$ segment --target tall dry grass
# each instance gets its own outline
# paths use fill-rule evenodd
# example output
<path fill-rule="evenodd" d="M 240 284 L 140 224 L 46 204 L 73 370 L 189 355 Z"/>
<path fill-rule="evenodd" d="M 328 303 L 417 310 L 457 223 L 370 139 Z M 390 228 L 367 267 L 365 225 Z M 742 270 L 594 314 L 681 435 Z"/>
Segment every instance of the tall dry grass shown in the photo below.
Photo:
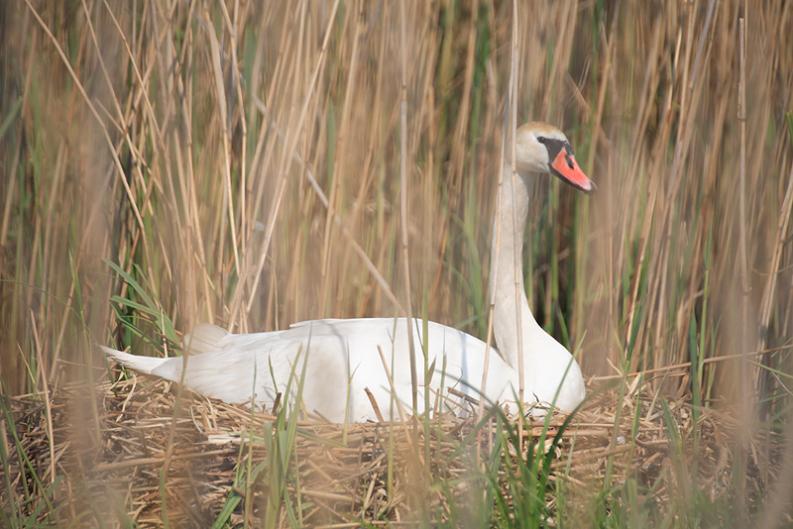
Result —
<path fill-rule="evenodd" d="M 204 320 L 244 331 L 279 329 L 299 319 L 403 314 L 406 310 L 485 336 L 487 325 L 486 285 L 488 236 L 510 69 L 512 3 L 483 0 L 452 1 L 136 2 L 19 0 L 0 7 L 3 45 L 0 111 L 0 248 L 0 375 L 4 394 L 53 389 L 68 380 L 101 378 L 103 362 L 94 344 L 112 342 L 149 353 L 172 346 L 177 334 Z M 582 167 L 598 184 L 598 193 L 583 198 L 548 177 L 536 179 L 526 259 L 532 308 L 544 327 L 574 350 L 586 375 L 603 378 L 635 372 L 689 372 L 659 383 L 665 394 L 737 412 L 751 428 L 781 429 L 790 408 L 793 265 L 789 222 L 793 200 L 793 8 L 785 1 L 595 2 L 518 2 L 517 119 L 550 121 L 567 131 Z"/>

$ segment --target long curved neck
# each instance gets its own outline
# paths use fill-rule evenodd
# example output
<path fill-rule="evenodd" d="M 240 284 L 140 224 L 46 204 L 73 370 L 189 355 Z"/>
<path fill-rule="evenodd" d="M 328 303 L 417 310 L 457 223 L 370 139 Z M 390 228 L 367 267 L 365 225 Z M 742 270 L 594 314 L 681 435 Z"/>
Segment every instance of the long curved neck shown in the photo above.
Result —
<path fill-rule="evenodd" d="M 528 187 L 519 173 L 513 175 L 509 164 L 505 162 L 502 169 L 502 182 L 497 199 L 491 244 L 491 265 L 489 291 L 494 307 L 493 321 L 495 341 L 502 356 L 516 370 L 522 367 L 525 374 L 526 363 L 531 361 L 529 344 L 534 334 L 542 331 L 531 313 L 525 293 L 522 263 L 523 236 L 528 212 L 529 200 Z M 522 350 L 523 364 L 519 360 Z"/>

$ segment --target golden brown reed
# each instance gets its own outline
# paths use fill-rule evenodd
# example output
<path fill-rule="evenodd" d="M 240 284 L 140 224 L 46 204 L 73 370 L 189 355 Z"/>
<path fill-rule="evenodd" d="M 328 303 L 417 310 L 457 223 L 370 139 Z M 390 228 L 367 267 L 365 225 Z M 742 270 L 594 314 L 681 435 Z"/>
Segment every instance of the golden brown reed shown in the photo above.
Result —
<path fill-rule="evenodd" d="M 304 318 L 401 314 L 406 308 L 486 337 L 488 307 L 483 293 L 495 171 L 499 166 L 510 60 L 517 58 L 517 118 L 556 122 L 569 134 L 582 166 L 600 187 L 591 198 L 578 197 L 548 178 L 536 180 L 527 255 L 531 304 L 541 323 L 575 351 L 586 375 L 609 376 L 683 368 L 683 376 L 658 376 L 651 384 L 668 396 L 723 409 L 739 418 L 739 467 L 750 457 L 754 433 L 789 425 L 793 264 L 789 223 L 793 198 L 793 41 L 793 6 L 786 1 L 614 2 L 519 2 L 517 57 L 511 54 L 513 3 L 489 0 L 422 2 L 260 2 L 232 1 L 49 2 L 26 0 L 0 5 L 2 48 L 0 86 L 0 378 L 3 394 L 36 393 L 43 401 L 51 456 L 56 454 L 57 414 L 68 408 L 75 435 L 70 444 L 98 450 L 104 418 L 101 402 L 81 398 L 56 412 L 49 393 L 75 381 L 94 383 L 103 361 L 94 344 L 114 342 L 154 355 L 169 347 L 161 315 L 168 315 L 182 331 L 201 321 L 215 321 L 242 331 L 277 329 Z M 793 476 L 793 443 L 789 446 L 780 483 L 768 500 L 782 513 Z M 117 263 L 150 293 L 153 312 L 131 306 L 142 296 L 109 270 L 106 261 Z M 155 346 L 119 326 L 119 313 L 142 330 Z"/>

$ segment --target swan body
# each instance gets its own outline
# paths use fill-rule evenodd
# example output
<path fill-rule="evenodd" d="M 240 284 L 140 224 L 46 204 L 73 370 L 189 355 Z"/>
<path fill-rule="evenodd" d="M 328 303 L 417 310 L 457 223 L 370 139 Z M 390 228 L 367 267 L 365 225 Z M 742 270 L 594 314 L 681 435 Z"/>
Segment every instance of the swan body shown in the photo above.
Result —
<path fill-rule="evenodd" d="M 435 322 L 428 322 L 425 333 L 423 321 L 403 318 L 331 319 L 300 322 L 283 331 L 243 334 L 233 334 L 210 324 L 201 324 L 184 338 L 185 356 L 168 358 L 142 357 L 103 347 L 106 354 L 128 368 L 180 383 L 201 394 L 231 403 L 248 403 L 267 408 L 286 394 L 289 402 L 296 402 L 299 380 L 304 379 L 299 401 L 302 411 L 337 423 L 404 418 L 412 412 L 412 390 L 409 355 L 414 354 L 417 368 L 417 412 L 425 412 L 425 391 L 429 391 L 429 410 L 461 413 L 469 407 L 460 401 L 462 394 L 491 403 L 514 403 L 521 387 L 525 388 L 522 397 L 527 404 L 551 404 L 564 411 L 572 411 L 586 396 L 581 368 L 569 352 L 537 324 L 530 311 L 523 284 L 522 243 L 528 208 L 528 180 L 535 173 L 551 173 L 577 188 L 589 192 L 594 186 L 576 164 L 569 142 L 561 131 L 544 123 L 528 123 L 516 131 L 516 172 L 505 162 L 502 171 L 491 246 L 491 274 L 489 286 L 493 305 L 494 333 L 499 352 L 467 333 Z M 424 380 L 424 350 L 427 354 L 428 380 Z M 453 388 L 459 400 L 449 397 L 448 388 Z M 486 363 L 487 379 L 482 380 Z"/>
<path fill-rule="evenodd" d="M 514 371 L 491 349 L 484 395 L 480 395 L 486 343 L 460 330 L 429 321 L 425 338 L 422 321 L 403 318 L 370 318 L 364 319 L 321 320 L 301 322 L 284 331 L 244 334 L 231 334 L 218 327 L 202 324 L 184 339 L 189 348 L 186 356 L 163 359 L 137 356 L 108 349 L 106 353 L 128 367 L 179 383 L 184 369 L 184 383 L 198 393 L 232 403 L 240 404 L 254 402 L 271 406 L 279 394 L 284 395 L 291 378 L 289 401 L 294 403 L 302 371 L 305 367 L 305 379 L 301 398 L 303 410 L 334 422 L 360 422 L 379 419 L 365 391 L 375 398 L 382 417 L 390 421 L 412 414 L 411 374 L 406 352 L 410 351 L 408 324 L 412 330 L 417 369 L 418 411 L 424 412 L 424 390 L 430 389 L 430 408 L 457 413 L 468 406 L 456 406 L 457 399 L 449 398 L 448 387 L 479 401 L 482 397 L 491 402 L 511 400 Z M 431 374 L 425 382 L 423 364 L 424 343 L 428 352 L 428 366 L 434 364 Z"/>

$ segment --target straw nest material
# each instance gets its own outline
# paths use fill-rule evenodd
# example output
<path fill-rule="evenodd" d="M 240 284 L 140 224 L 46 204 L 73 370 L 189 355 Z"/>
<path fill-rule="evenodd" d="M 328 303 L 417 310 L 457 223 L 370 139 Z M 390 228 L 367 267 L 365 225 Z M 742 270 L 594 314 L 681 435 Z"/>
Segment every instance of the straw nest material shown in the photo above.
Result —
<path fill-rule="evenodd" d="M 177 391 L 168 383 L 140 375 L 127 380 L 101 384 L 90 390 L 78 386 L 61 389 L 47 401 L 39 395 L 7 399 L 3 444 L 8 455 L 10 486 L 0 492 L 4 506 L 10 501 L 25 502 L 25 510 L 38 519 L 77 521 L 79 526 L 114 525 L 134 521 L 138 527 L 187 526 L 208 527 L 219 518 L 234 526 L 267 518 L 272 526 L 288 526 L 290 521 L 316 527 L 356 527 L 364 520 L 408 524 L 419 515 L 443 518 L 453 500 L 473 493 L 470 477 L 492 447 L 494 425 L 476 427 L 476 421 L 445 417 L 429 422 L 429 446 L 425 446 L 425 423 L 339 425 L 297 422 L 292 443 L 288 423 L 279 425 L 271 415 Z M 696 445 L 697 486 L 718 495 L 729 478 L 732 421 L 706 410 L 694 415 L 691 407 L 623 386 L 621 398 L 616 389 L 600 391 L 563 431 L 555 451 L 551 479 L 569 483 L 569 495 L 597 488 L 605 478 L 617 482 L 629 475 L 649 483 L 663 475 L 667 478 L 656 492 L 659 500 L 680 484 Z M 550 440 L 538 449 L 543 423 L 527 420 L 522 427 L 525 448 L 550 450 Z M 553 416 L 547 438 L 555 437 L 565 417 Z M 449 487 L 430 486 L 443 478 Z"/>

